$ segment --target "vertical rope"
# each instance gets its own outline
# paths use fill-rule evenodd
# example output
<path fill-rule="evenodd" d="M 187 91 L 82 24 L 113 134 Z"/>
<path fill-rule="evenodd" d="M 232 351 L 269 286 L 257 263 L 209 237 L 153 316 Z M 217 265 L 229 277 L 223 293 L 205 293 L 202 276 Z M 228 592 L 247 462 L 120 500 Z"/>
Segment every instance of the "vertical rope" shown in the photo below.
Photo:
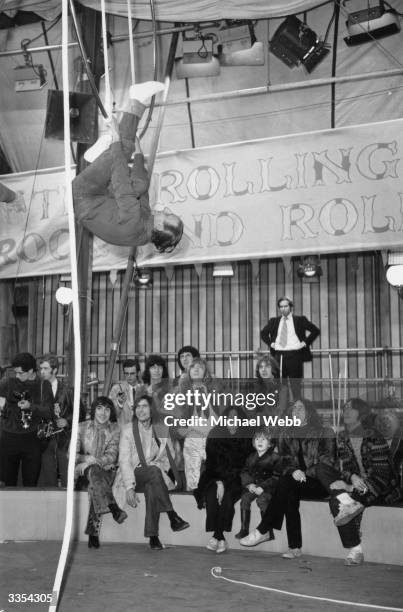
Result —
<path fill-rule="evenodd" d="M 110 115 L 112 111 L 111 92 L 110 85 L 109 64 L 108 51 L 107 36 L 106 13 L 105 4 L 105 0 L 101 0 L 102 26 L 103 53 L 104 57 L 105 96 L 105 105 L 108 115 Z"/>
<path fill-rule="evenodd" d="M 132 28 L 132 13 L 131 0 L 127 0 L 128 14 L 128 19 L 129 41 L 130 60 L 131 68 L 131 84 L 134 85 L 135 83 L 135 74 L 134 51 L 133 37 Z"/>
<path fill-rule="evenodd" d="M 64 574 L 72 531 L 73 519 L 74 485 L 74 472 L 76 457 L 76 448 L 78 436 L 78 427 L 80 404 L 81 374 L 81 350 L 78 282 L 75 225 L 73 202 L 71 185 L 72 181 L 72 174 L 70 152 L 69 74 L 68 73 L 68 0 L 62 0 L 62 64 L 63 86 L 64 132 L 65 179 L 66 193 L 66 206 L 68 215 L 71 276 L 73 296 L 72 304 L 73 310 L 74 350 L 75 365 L 73 415 L 71 441 L 68 468 L 68 483 L 66 497 L 66 517 L 62 545 L 53 588 L 53 599 L 48 612 L 57 612 L 62 582 Z"/>

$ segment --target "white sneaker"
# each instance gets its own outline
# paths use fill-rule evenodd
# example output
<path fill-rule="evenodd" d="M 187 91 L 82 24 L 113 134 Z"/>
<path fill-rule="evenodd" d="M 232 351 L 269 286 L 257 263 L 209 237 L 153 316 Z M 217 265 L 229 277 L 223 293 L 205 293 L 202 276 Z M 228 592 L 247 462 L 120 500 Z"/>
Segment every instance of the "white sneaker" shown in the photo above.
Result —
<path fill-rule="evenodd" d="M 227 549 L 228 551 L 229 546 L 226 540 L 220 540 L 219 539 L 218 544 L 216 551 L 217 554 L 224 553 Z"/>
<path fill-rule="evenodd" d="M 286 553 L 282 554 L 282 558 L 287 559 L 292 559 L 297 558 L 302 556 L 302 550 L 299 548 L 291 549 L 290 547 Z"/>
<path fill-rule="evenodd" d="M 148 103 L 152 96 L 164 90 L 165 84 L 157 81 L 147 81 L 147 82 L 136 84 L 131 86 L 129 90 L 129 95 L 130 99 L 136 100 L 143 104 Z"/>
<path fill-rule="evenodd" d="M 98 139 L 90 148 L 85 151 L 84 155 L 84 159 L 89 163 L 93 163 L 103 152 L 107 151 L 112 143 L 112 136 L 110 133 L 106 133 L 101 135 Z"/>
<path fill-rule="evenodd" d="M 353 566 L 362 565 L 364 562 L 364 556 L 362 552 L 358 551 L 352 551 L 350 550 L 344 562 L 345 567 L 346 566 Z"/>
<path fill-rule="evenodd" d="M 334 519 L 335 526 L 342 526 L 350 522 L 353 518 L 362 513 L 364 509 L 364 505 L 359 502 L 355 501 L 350 504 L 341 504 L 339 509 L 339 513 L 337 515 Z"/>
<path fill-rule="evenodd" d="M 255 546 L 263 542 L 268 541 L 272 539 L 269 531 L 267 534 L 262 534 L 256 529 L 250 533 L 245 537 L 239 540 L 239 541 L 242 546 L 251 547 Z"/>
<path fill-rule="evenodd" d="M 206 548 L 212 551 L 216 552 L 218 547 L 219 542 L 216 538 L 212 537 L 206 546 Z"/>

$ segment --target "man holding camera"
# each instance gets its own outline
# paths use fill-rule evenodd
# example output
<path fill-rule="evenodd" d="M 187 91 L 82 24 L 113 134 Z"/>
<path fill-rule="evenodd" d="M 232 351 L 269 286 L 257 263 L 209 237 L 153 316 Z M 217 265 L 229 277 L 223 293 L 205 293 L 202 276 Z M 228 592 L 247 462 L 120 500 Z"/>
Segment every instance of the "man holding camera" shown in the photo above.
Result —
<path fill-rule="evenodd" d="M 53 397 L 51 385 L 48 381 L 41 381 L 36 374 L 36 359 L 29 353 L 18 353 L 11 364 L 16 377 L 4 377 L 0 382 L 0 406 L 2 421 L 0 443 L 0 480 L 7 486 L 17 486 L 19 470 L 21 465 L 21 470 L 23 486 L 32 487 L 36 486 L 41 468 L 41 442 L 37 435 L 38 424 L 44 419 L 54 419 L 53 408 Z"/>

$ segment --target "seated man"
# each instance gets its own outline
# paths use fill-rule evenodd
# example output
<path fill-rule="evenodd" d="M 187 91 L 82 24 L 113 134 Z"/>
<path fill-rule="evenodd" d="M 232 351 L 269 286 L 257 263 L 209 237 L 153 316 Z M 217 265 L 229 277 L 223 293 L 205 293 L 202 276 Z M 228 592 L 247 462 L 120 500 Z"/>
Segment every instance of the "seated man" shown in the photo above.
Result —
<path fill-rule="evenodd" d="M 114 486 L 114 494 L 118 504 L 126 503 L 135 508 L 139 504 L 140 500 L 137 493 L 144 493 L 145 499 L 145 519 L 144 536 L 149 538 L 150 547 L 154 550 L 160 550 L 164 548 L 158 537 L 160 513 L 167 513 L 171 528 L 176 533 L 189 527 L 189 523 L 180 518 L 174 510 L 169 495 L 169 489 L 173 488 L 177 472 L 169 439 L 161 437 L 157 434 L 152 422 L 153 400 L 151 396 L 145 395 L 136 400 L 133 423 L 126 424 L 121 433 L 119 451 L 119 471 Z"/>
<path fill-rule="evenodd" d="M 136 247 L 152 242 L 159 252 L 171 252 L 182 238 L 183 224 L 180 218 L 166 211 L 151 213 L 148 194 L 149 177 L 145 169 L 143 155 L 136 148 L 135 137 L 138 124 L 149 98 L 164 88 L 163 83 L 149 82 L 130 87 L 131 106 L 129 112 L 124 112 L 118 130 L 113 119 L 111 123 L 112 137 L 112 144 L 89 166 L 73 180 L 73 193 L 75 212 L 78 221 L 88 230 L 108 243 L 124 246 Z M 127 165 L 135 152 L 132 169 Z"/>

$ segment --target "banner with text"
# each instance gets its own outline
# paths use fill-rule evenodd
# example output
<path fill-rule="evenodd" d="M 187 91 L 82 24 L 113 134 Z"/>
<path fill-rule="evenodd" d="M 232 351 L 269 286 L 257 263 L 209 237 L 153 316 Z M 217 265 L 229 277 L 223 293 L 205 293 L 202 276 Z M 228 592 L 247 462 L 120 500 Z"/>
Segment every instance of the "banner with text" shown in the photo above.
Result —
<path fill-rule="evenodd" d="M 138 263 L 152 266 L 225 261 L 320 253 L 396 248 L 403 245 L 403 119 L 278 138 L 243 142 L 161 154 L 156 161 L 149 198 L 156 209 L 168 208 L 183 219 L 185 227 L 183 239 L 173 253 L 160 255 L 150 245 L 139 250 Z M 2 176 L 0 181 L 19 193 L 13 203 L 0 203 L 0 278 L 60 273 L 69 271 L 67 218 L 64 201 L 64 174 L 62 169 Z M 94 245 L 94 270 L 120 269 L 126 266 L 128 249 L 110 245 L 96 239 Z"/>

